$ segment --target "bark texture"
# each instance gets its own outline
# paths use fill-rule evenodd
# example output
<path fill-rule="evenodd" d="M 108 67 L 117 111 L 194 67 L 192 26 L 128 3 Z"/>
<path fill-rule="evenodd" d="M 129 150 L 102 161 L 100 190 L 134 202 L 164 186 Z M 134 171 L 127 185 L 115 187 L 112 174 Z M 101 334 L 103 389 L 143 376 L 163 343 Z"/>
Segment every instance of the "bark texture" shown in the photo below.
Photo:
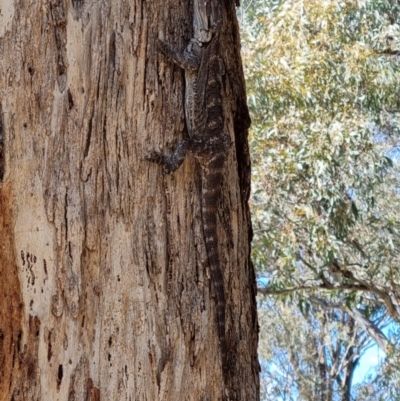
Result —
<path fill-rule="evenodd" d="M 210 281 L 201 222 L 200 177 L 195 160 L 189 158 L 175 174 L 162 178 L 160 168 L 143 160 L 149 149 L 170 147 L 185 131 L 183 102 L 184 86 L 183 72 L 157 54 L 157 38 L 183 48 L 192 35 L 192 3 L 181 0 L 149 1 L 137 0 L 0 0 L 0 166 L 4 170 L 0 182 L 0 400 L 91 400 L 258 400 L 257 323 L 255 297 L 255 278 L 249 255 L 251 227 L 247 202 L 250 188 L 247 130 L 249 123 L 240 56 L 238 29 L 233 2 L 226 2 L 223 9 L 224 29 L 221 39 L 222 56 L 227 72 L 224 77 L 226 128 L 234 142 L 226 165 L 218 217 L 219 243 L 227 300 L 226 329 L 231 376 L 223 383 L 212 287 Z"/>

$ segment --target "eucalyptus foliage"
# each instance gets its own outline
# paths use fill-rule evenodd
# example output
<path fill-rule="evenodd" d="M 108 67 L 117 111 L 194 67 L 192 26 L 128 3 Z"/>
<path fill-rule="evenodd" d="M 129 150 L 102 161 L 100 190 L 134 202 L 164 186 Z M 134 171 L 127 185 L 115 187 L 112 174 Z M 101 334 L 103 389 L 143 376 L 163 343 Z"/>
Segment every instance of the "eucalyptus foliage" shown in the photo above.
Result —
<path fill-rule="evenodd" d="M 278 3 L 260 0 L 253 3 L 245 22 L 245 43 L 244 50 L 249 100 L 253 122 L 251 141 L 253 160 L 253 208 L 255 229 L 254 256 L 258 269 L 267 273 L 270 288 L 288 293 L 287 289 L 333 290 L 337 296 L 344 293 L 349 304 L 371 305 L 371 300 L 381 302 L 393 316 L 397 315 L 397 296 L 400 280 L 400 236 L 398 175 L 399 167 L 395 155 L 399 143 L 400 89 L 399 58 L 389 54 L 397 44 L 400 51 L 399 27 L 391 17 L 397 11 L 386 1 L 353 2 L 325 0 L 289 1 Z"/>
<path fill-rule="evenodd" d="M 253 260 L 264 285 L 260 292 L 285 298 L 286 304 L 270 298 L 267 303 L 272 309 L 259 311 L 268 315 L 269 323 L 262 332 L 261 353 L 264 363 L 265 399 L 302 400 L 398 399 L 398 348 L 388 342 L 381 330 L 390 321 L 398 321 L 400 290 L 400 162 L 400 31 L 399 24 L 400 8 L 396 1 L 270 0 L 243 1 L 242 34 L 249 103 L 253 122 L 250 140 L 253 159 L 253 189 L 252 206 L 255 230 Z M 355 388 L 350 388 L 352 375 L 359 357 L 372 339 L 389 355 L 380 368 L 382 374 Z M 323 359 L 328 377 L 324 384 L 318 368 Z M 334 367 L 335 360 L 348 364 Z M 329 357 L 329 349 L 337 351 Z M 353 354 L 347 359 L 349 348 Z"/>

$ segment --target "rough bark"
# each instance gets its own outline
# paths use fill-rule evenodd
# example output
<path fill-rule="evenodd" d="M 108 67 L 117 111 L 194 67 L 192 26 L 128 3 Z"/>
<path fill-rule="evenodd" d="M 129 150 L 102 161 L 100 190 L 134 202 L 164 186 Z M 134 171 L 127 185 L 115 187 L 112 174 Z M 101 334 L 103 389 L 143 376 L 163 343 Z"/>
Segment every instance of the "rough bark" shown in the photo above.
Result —
<path fill-rule="evenodd" d="M 192 26 L 191 3 L 186 1 L 102 0 L 0 0 L 0 164 L 4 160 L 4 173 L 0 181 L 0 400 L 205 400 L 258 400 L 257 323 L 255 297 L 255 278 L 249 255 L 251 227 L 247 202 L 250 188 L 247 130 L 249 123 L 240 56 L 238 30 L 233 2 L 225 2 L 223 11 L 224 29 L 220 41 L 227 73 L 224 78 L 226 119 L 226 128 L 234 141 L 226 166 L 218 216 L 219 242 L 227 300 L 226 329 L 232 375 L 223 383 L 212 287 L 210 282 L 200 216 L 200 179 L 195 161 L 189 158 L 174 175 L 161 178 L 161 169 L 143 160 L 149 149 L 169 147 L 184 134 L 183 72 L 167 62 L 157 52 L 156 41 L 158 37 L 183 48 L 190 37 Z"/>

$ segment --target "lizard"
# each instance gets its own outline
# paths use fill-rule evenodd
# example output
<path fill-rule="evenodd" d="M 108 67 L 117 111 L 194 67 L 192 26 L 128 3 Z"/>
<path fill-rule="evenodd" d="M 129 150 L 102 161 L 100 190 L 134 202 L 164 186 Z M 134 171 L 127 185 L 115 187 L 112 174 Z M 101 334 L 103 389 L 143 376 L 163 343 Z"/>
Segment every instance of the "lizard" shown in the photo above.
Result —
<path fill-rule="evenodd" d="M 185 99 L 184 103 L 185 119 L 189 138 L 185 138 L 177 143 L 172 153 L 168 154 L 162 152 L 152 151 L 145 159 L 163 166 L 164 174 L 169 174 L 177 170 L 184 160 L 187 152 L 191 152 L 194 156 L 201 168 L 201 208 L 202 222 L 205 245 L 216 304 L 217 329 L 221 352 L 223 375 L 227 375 L 227 349 L 225 329 L 225 296 L 223 274 L 218 247 L 217 220 L 218 205 L 223 177 L 223 169 L 231 141 L 230 136 L 224 133 L 223 86 L 222 77 L 225 73 L 224 64 L 218 55 L 219 51 L 219 36 L 214 32 L 212 38 L 207 44 L 192 38 L 189 43 L 183 51 L 175 51 L 166 43 L 162 41 L 158 42 L 159 49 L 164 56 L 182 68 L 185 73 Z"/>

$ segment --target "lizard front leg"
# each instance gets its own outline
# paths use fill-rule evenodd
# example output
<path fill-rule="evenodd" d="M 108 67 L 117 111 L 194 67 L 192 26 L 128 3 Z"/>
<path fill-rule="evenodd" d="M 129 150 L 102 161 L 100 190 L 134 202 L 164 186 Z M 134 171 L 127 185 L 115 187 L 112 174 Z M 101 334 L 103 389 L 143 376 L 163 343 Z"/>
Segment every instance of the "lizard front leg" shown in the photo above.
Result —
<path fill-rule="evenodd" d="M 160 51 L 165 57 L 179 66 L 183 69 L 190 72 L 196 72 L 200 66 L 201 56 L 201 48 L 199 44 L 195 41 L 191 40 L 184 50 L 180 51 L 174 51 L 170 45 L 158 39 L 158 47 Z"/>
<path fill-rule="evenodd" d="M 149 155 L 145 157 L 145 160 L 162 165 L 164 170 L 164 175 L 169 174 L 177 170 L 183 162 L 187 151 L 189 147 L 189 139 L 183 139 L 182 141 L 178 142 L 173 151 L 172 154 L 168 154 L 156 151 L 152 151 Z"/>

